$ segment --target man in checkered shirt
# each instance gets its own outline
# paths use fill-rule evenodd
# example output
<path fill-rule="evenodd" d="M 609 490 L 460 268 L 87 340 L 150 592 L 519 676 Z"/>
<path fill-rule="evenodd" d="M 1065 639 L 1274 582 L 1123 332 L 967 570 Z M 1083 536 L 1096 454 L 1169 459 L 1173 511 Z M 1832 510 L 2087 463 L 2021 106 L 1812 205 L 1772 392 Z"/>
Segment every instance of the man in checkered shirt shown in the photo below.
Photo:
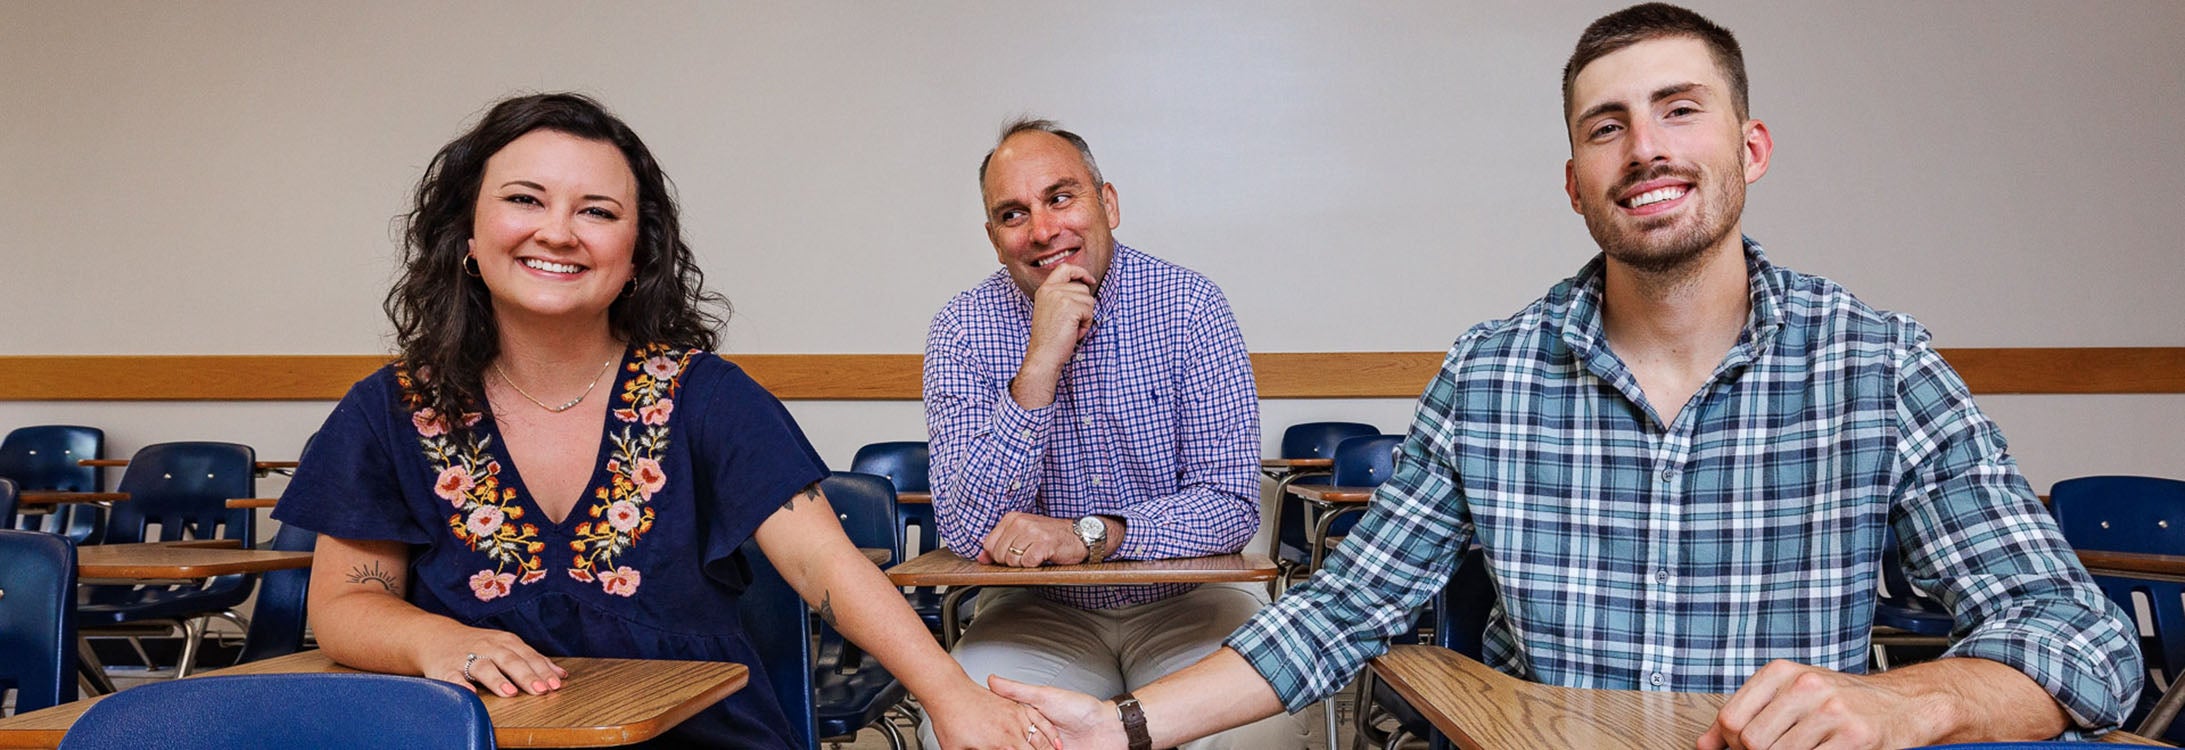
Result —
<path fill-rule="evenodd" d="M 1748 117 L 1742 56 L 1730 32 L 1682 8 L 1649 3 L 1606 16 L 1586 29 L 1565 71 L 1566 189 L 1602 254 L 1518 315 L 1476 326 L 1458 339 L 1422 400 L 1392 477 L 1322 572 L 1238 631 L 1216 655 L 1116 702 L 994 680 L 996 693 L 1040 706 L 1073 747 L 1167 746 L 1216 728 L 1303 706 L 1339 688 L 1446 581 L 1469 544 L 1481 544 L 1500 600 L 1488 619 L 1484 660 L 1513 676 L 1577 688 L 1732 693 L 1695 748 L 1904 748 L 1943 742 L 2031 739 L 2114 729 L 2124 718 L 2145 679 L 2134 628 L 2093 585 L 2008 455 L 2002 437 L 1912 319 L 1870 308 L 1830 281 L 1774 266 L 1740 226 L 1746 187 L 1765 174 L 1774 144 L 1765 124 Z M 1936 661 L 1865 675 L 1882 546 L 1894 529 L 1911 583 L 1946 604 L 1957 621 L 1950 649 Z"/>
<path fill-rule="evenodd" d="M 1085 140 L 1047 121 L 1026 119 L 1009 124 L 979 170 L 987 233 L 1003 268 L 950 301 L 932 321 L 925 358 L 924 398 L 931 444 L 931 478 L 940 536 L 952 551 L 987 562 L 1015 567 L 1188 557 L 1238 552 L 1258 530 L 1260 434 L 1256 391 L 1243 338 L 1220 288 L 1197 273 L 1116 243 L 1111 233 L 1122 218 L 1115 188 L 1103 180 Z M 989 589 L 979 592 L 976 617 L 953 653 L 975 679 L 995 675 L 1109 696 L 1199 661 L 1268 602 L 1259 587 L 1174 585 Z M 1297 719 L 1272 716 L 1191 744 L 1192 748 L 1302 748 L 1304 731 Z"/>

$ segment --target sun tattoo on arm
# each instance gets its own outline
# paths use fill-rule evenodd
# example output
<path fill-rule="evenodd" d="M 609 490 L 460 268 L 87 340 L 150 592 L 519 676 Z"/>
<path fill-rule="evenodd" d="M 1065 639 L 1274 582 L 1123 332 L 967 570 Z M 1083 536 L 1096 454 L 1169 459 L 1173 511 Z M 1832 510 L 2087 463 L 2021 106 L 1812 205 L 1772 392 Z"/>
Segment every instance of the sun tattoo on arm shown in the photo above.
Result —
<path fill-rule="evenodd" d="M 361 584 L 366 583 L 378 583 L 389 593 L 400 593 L 400 583 L 394 574 L 383 569 L 378 560 L 373 560 L 366 564 L 360 564 L 351 568 L 345 580 L 349 583 Z"/>
<path fill-rule="evenodd" d="M 793 510 L 795 502 L 801 498 L 813 501 L 819 500 L 822 496 L 819 484 L 815 482 L 791 496 L 781 507 L 785 510 Z"/>

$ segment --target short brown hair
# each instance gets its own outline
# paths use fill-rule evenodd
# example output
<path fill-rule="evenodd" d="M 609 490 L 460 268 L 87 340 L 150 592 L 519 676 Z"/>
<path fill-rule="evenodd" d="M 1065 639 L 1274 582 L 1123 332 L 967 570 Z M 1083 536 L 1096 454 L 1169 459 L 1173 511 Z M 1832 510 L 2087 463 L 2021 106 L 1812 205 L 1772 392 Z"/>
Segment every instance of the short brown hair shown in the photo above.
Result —
<path fill-rule="evenodd" d="M 1740 121 L 1748 118 L 1748 78 L 1739 44 L 1729 30 L 1688 9 L 1664 3 L 1644 3 L 1598 18 L 1583 32 L 1563 71 L 1562 88 L 1565 122 L 1572 116 L 1572 85 L 1580 71 L 1591 62 L 1640 42 L 1672 37 L 1686 37 L 1699 40 L 1707 46 L 1728 82 L 1734 110 Z"/>

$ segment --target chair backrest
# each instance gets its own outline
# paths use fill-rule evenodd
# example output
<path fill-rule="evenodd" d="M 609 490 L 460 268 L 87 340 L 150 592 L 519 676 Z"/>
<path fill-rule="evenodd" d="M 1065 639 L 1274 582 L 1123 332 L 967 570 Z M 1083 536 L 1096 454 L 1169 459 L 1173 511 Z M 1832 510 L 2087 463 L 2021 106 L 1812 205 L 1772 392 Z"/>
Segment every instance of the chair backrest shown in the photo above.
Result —
<path fill-rule="evenodd" d="M 18 490 L 16 483 L 12 480 L 0 476 L 0 528 L 14 528 L 15 517 L 17 512 Z"/>
<path fill-rule="evenodd" d="M 2050 507 L 2066 540 L 2074 549 L 2174 555 L 2185 554 L 2185 481 L 2139 476 L 2095 476 L 2062 480 L 2051 487 Z M 2174 679 L 2185 666 L 2185 585 L 2175 581 L 2094 575 L 2094 581 L 2110 599 L 2128 614 L 2144 611 L 2155 635 L 2143 640 L 2142 648 L 2148 667 Z M 2131 721 L 2141 719 L 2161 693 L 2151 677 Z M 2174 741 L 2185 739 L 2185 723 L 2173 723 L 2160 733 Z"/>
<path fill-rule="evenodd" d="M 71 425 L 42 425 L 15 429 L 0 441 L 0 478 L 14 479 L 20 491 L 100 492 L 105 487 L 100 468 L 79 466 L 78 460 L 103 458 L 104 431 L 96 428 Z M 40 530 L 63 534 L 79 544 L 96 542 L 103 527 L 105 510 L 94 505 L 81 504 L 57 507 L 43 516 L 16 518 L 0 513 L 0 526 Z"/>
<path fill-rule="evenodd" d="M 17 714 L 76 700 L 76 554 L 74 545 L 62 536 L 34 531 L 0 530 L 0 693 L 13 688 Z"/>
<path fill-rule="evenodd" d="M 108 522 L 107 541 L 114 543 L 145 542 L 148 524 L 160 525 L 159 541 L 224 538 L 241 540 L 246 548 L 254 545 L 255 512 L 248 509 L 227 509 L 226 499 L 255 497 L 254 451 L 246 445 L 208 442 L 181 442 L 150 445 L 138 450 L 125 471 L 118 489 L 130 495 L 130 500 L 116 503 Z"/>
<path fill-rule="evenodd" d="M 1349 438 L 1379 434 L 1378 428 L 1364 423 L 1332 422 L 1312 422 L 1293 425 L 1285 430 L 1280 449 L 1280 457 L 1288 459 L 1313 458 L 1334 458 L 1337 445 Z"/>
<path fill-rule="evenodd" d="M 908 492 L 927 493 L 931 491 L 929 476 L 930 456 L 928 443 L 917 441 L 891 441 L 868 444 L 858 449 L 852 462 L 851 470 L 886 477 L 898 494 Z M 927 550 L 939 547 L 937 527 L 931 504 L 899 504 L 896 510 L 897 535 L 903 540 L 903 548 L 898 551 L 898 559 L 906 559 Z"/>
<path fill-rule="evenodd" d="M 748 570 L 750 582 L 739 598 L 739 614 L 747 637 L 759 656 L 759 669 L 754 670 L 748 690 L 771 690 L 771 694 L 787 718 L 797 747 L 807 750 L 817 750 L 818 742 L 813 700 L 814 660 L 809 611 L 795 590 L 789 586 L 754 541 L 747 541 L 738 552 Z"/>
<path fill-rule="evenodd" d="M 1340 486 L 1370 487 L 1380 485 L 1393 473 L 1394 453 L 1403 438 L 1399 435 L 1377 435 L 1346 438 L 1336 448 L 1331 483 Z"/>
<path fill-rule="evenodd" d="M 2051 488 L 2051 509 L 2067 541 L 2076 549 L 2159 554 L 2185 554 L 2185 480 L 2137 476 L 2090 476 L 2059 481 Z"/>
<path fill-rule="evenodd" d="M 220 750 L 259 747 L 338 747 L 350 750 L 477 750 L 494 748 L 493 724 L 482 702 L 474 693 L 447 682 L 406 676 L 354 673 L 306 673 L 210 676 L 146 684 L 105 697 L 85 711 L 62 739 L 62 750 L 132 750 L 153 744 L 169 750 Z"/>
<path fill-rule="evenodd" d="M 892 441 L 868 444 L 858 449 L 852 461 L 851 471 L 880 475 L 893 485 L 897 492 L 930 492 L 929 473 L 930 457 L 928 443 L 920 441 Z"/>
<path fill-rule="evenodd" d="M 256 605 L 250 620 L 244 646 L 238 658 L 238 664 L 302 651 L 307 621 L 307 600 L 310 571 L 307 567 L 261 573 Z M 316 533 L 293 525 L 283 525 L 276 533 L 271 545 L 272 549 L 283 551 L 311 551 L 315 549 Z"/>
<path fill-rule="evenodd" d="M 68 425 L 43 425 L 17 428 L 0 440 L 0 476 L 14 480 L 25 490 L 80 492 L 98 492 L 104 490 L 98 468 L 77 465 L 79 460 L 103 458 L 103 431 L 96 428 Z"/>
<path fill-rule="evenodd" d="M 896 522 L 896 490 L 884 476 L 859 472 L 834 472 L 822 480 L 821 487 L 850 541 L 860 548 L 888 549 L 891 557 L 883 566 L 896 564 L 902 557 L 901 529 Z"/>

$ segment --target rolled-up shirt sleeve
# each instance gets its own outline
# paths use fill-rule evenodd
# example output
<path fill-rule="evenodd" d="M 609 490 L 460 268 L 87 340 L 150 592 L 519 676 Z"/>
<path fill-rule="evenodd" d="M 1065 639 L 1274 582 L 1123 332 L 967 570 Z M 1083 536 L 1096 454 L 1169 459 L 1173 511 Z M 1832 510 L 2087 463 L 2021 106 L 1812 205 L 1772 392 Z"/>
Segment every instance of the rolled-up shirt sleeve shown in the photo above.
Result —
<path fill-rule="evenodd" d="M 1902 540 L 1904 565 L 1911 585 L 1941 600 L 1954 615 L 1956 640 L 1944 656 L 1992 659 L 2021 671 L 2055 698 L 2079 731 L 2101 732 L 2119 727 L 2138 697 L 2145 675 L 2132 621 L 2096 587 L 2009 456 L 2001 431 L 1976 408 L 1962 379 L 1927 344 L 1926 333 L 1915 325 L 1905 335 L 1911 341 L 1898 371 L 1898 409 L 1901 426 L 1902 483 L 1891 521 Z"/>

